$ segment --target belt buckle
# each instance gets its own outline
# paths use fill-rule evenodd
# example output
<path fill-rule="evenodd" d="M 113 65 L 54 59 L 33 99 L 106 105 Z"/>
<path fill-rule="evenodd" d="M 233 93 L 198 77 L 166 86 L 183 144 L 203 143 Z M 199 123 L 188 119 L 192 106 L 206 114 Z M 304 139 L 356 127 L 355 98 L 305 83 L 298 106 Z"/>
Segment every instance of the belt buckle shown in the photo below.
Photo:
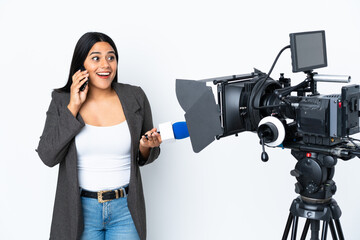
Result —
<path fill-rule="evenodd" d="M 101 191 L 97 192 L 97 194 L 98 198 L 97 198 L 99 203 L 102 203 L 110 201 L 112 199 L 107 200 L 103 200 L 103 193 L 109 192 L 112 190 L 107 190 L 109 191 Z"/>

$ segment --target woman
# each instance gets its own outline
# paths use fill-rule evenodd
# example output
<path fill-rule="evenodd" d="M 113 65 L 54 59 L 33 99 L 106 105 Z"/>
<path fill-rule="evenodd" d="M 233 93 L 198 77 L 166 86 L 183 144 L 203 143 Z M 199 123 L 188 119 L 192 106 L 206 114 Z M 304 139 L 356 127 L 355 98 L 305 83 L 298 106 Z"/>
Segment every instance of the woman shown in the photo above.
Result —
<path fill-rule="evenodd" d="M 118 55 L 116 47 L 111 38 L 104 34 L 95 32 L 90 32 L 83 35 L 79 40 L 75 48 L 69 74 L 68 82 L 63 88 L 53 91 L 52 98 L 48 111 L 44 129 L 37 151 L 42 161 L 48 166 L 52 167 L 59 164 L 59 172 L 50 238 L 54 240 L 91 239 L 146 239 L 146 225 L 145 206 L 139 166 L 150 163 L 156 159 L 160 152 L 161 137 L 153 126 L 150 106 L 145 94 L 140 87 L 117 83 L 117 69 Z"/>

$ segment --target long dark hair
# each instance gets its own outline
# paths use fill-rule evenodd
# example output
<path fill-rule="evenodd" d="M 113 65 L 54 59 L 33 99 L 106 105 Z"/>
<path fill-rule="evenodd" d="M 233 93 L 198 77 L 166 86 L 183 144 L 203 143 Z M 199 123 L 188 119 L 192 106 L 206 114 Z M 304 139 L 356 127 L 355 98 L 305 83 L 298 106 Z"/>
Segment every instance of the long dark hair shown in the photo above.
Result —
<path fill-rule="evenodd" d="M 113 41 L 110 37 L 103 33 L 97 32 L 87 32 L 79 39 L 75 47 L 69 73 L 68 80 L 65 86 L 56 90 L 56 91 L 63 92 L 70 92 L 70 88 L 72 84 L 72 77 L 75 73 L 77 71 L 82 67 L 87 56 L 90 50 L 96 42 L 105 42 L 109 43 L 114 50 L 115 52 L 116 60 L 118 60 L 118 54 L 117 49 L 114 42 Z M 116 71 L 116 74 L 113 80 L 113 82 L 117 82 L 117 77 L 118 75 Z"/>

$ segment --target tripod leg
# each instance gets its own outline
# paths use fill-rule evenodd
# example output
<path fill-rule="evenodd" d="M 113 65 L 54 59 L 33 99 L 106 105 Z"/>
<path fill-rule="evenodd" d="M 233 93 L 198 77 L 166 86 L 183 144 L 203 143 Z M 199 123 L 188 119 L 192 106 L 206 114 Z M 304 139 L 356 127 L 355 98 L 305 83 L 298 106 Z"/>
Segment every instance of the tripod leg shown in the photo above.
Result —
<path fill-rule="evenodd" d="M 293 222 L 292 231 L 291 240 L 296 240 L 297 231 L 298 223 L 298 218 L 299 218 L 298 216 L 294 216 L 293 218 Z"/>
<path fill-rule="evenodd" d="M 332 220 L 331 218 L 329 224 L 331 233 L 333 240 L 338 240 L 337 233 L 336 235 L 335 227 L 333 222 L 333 218 Z"/>
<path fill-rule="evenodd" d="M 340 240 L 344 240 L 344 237 L 340 222 L 340 220 L 338 219 L 333 221 L 335 221 L 335 224 L 338 232 L 339 238 Z"/>
<path fill-rule="evenodd" d="M 282 240 L 286 240 L 288 237 L 288 236 L 290 229 L 293 218 L 293 216 L 290 211 L 289 215 L 286 225 L 282 239 Z"/>
<path fill-rule="evenodd" d="M 309 229 L 310 223 L 310 219 L 307 219 L 304 227 L 303 232 L 301 236 L 300 240 L 305 240 Z"/>
<path fill-rule="evenodd" d="M 320 225 L 320 221 L 318 220 L 311 220 L 311 240 L 319 240 L 319 235 Z"/>
<path fill-rule="evenodd" d="M 330 222 L 324 221 L 323 222 L 323 227 L 322 231 L 323 229 L 322 234 L 322 240 L 326 240 L 327 236 L 327 231 L 329 223 Z"/>

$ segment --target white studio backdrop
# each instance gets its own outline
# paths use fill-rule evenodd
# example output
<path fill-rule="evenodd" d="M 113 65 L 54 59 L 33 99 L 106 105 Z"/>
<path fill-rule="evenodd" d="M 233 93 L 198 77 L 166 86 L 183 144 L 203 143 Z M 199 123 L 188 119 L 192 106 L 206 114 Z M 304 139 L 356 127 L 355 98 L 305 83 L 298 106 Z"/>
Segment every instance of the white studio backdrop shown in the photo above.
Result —
<path fill-rule="evenodd" d="M 175 78 L 198 79 L 252 72 L 253 66 L 267 73 L 281 48 L 289 44 L 289 33 L 316 30 L 326 30 L 328 67 L 317 71 L 323 74 L 351 75 L 353 84 L 360 84 L 359 62 L 360 50 L 360 2 L 356 0 L 332 1 L 326 0 L 314 1 L 264 0 L 242 1 L 198 1 L 194 0 L 160 1 L 20 1 L 0 0 L 1 91 L 0 158 L 0 239 L 12 240 L 27 239 L 48 239 L 57 178 L 57 167 L 49 168 L 42 164 L 35 151 L 43 128 L 52 89 L 65 85 L 74 47 L 81 35 L 88 31 L 101 31 L 112 37 L 119 49 L 119 81 L 141 86 L 147 94 L 152 107 L 154 124 L 170 121 L 184 121 L 183 111 L 177 101 L 175 93 Z M 297 196 L 294 191 L 295 179 L 288 173 L 295 167 L 296 161 L 291 155 L 289 150 L 269 149 L 270 162 L 264 163 L 260 160 L 261 148 L 256 134 L 246 132 L 237 137 L 231 136 L 215 142 L 198 154 L 193 153 L 189 139 L 162 145 L 162 152 L 157 162 L 142 168 L 147 210 L 148 240 L 281 239 L 292 200 Z M 342 210 L 341 220 L 346 239 L 360 239 L 359 220 L 360 160 L 356 158 L 346 162 L 339 160 L 334 179 L 339 187 L 335 197 Z M 271 76 L 276 79 L 282 71 L 295 85 L 306 77 L 301 73 L 292 74 L 290 52 L 285 50 Z M 340 93 L 342 84 L 320 83 L 318 88 L 321 93 Z"/>

